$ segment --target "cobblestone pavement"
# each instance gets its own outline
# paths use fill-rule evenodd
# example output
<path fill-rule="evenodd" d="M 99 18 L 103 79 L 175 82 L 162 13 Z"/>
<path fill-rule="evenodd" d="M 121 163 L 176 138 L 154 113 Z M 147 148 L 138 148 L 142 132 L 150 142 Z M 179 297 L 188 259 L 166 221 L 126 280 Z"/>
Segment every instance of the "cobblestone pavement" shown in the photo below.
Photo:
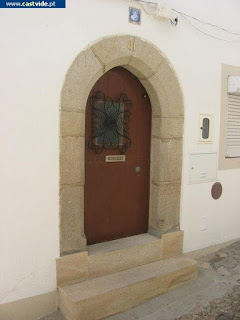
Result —
<path fill-rule="evenodd" d="M 200 269 L 198 278 L 167 293 L 152 299 L 126 312 L 109 317 L 107 320 L 198 320 L 202 319 L 213 320 L 240 320 L 240 240 L 225 248 L 213 253 L 209 253 L 205 248 L 202 254 L 197 252 L 188 254 L 188 255 L 199 261 Z M 60 311 L 58 311 L 50 315 L 39 320 L 65 320 Z"/>
<path fill-rule="evenodd" d="M 187 315 L 184 315 L 179 318 L 181 320 L 198 320 L 202 319 L 215 320 L 240 320 L 240 242 L 236 242 L 229 247 L 221 250 L 212 256 L 208 256 L 199 260 L 203 263 L 199 266 L 212 269 L 223 277 L 235 277 L 236 281 L 239 285 L 234 285 L 231 289 L 230 287 L 228 291 L 223 297 L 215 299 L 208 304 L 210 305 L 203 307 L 203 311 L 197 312 L 197 308 Z"/>
<path fill-rule="evenodd" d="M 182 320 L 199 320 L 203 319 L 214 320 L 236 320 L 240 319 L 240 286 L 234 286 L 230 293 L 227 294 L 220 298 L 213 300 L 208 307 L 203 308 L 202 312 L 197 313 L 193 312 L 190 314 L 181 316 L 179 319 Z"/>

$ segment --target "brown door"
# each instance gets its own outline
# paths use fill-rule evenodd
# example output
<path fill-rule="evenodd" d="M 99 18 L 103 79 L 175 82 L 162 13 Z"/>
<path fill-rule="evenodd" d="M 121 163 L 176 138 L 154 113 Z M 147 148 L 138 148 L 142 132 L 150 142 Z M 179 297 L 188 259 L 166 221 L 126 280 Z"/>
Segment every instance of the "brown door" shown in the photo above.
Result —
<path fill-rule="evenodd" d="M 105 74 L 97 81 L 90 93 L 86 110 L 86 129 L 85 162 L 85 232 L 88 244 L 92 244 L 139 234 L 147 232 L 148 224 L 149 198 L 150 139 L 151 131 L 151 105 L 145 89 L 134 75 L 122 67 L 116 67 Z"/>

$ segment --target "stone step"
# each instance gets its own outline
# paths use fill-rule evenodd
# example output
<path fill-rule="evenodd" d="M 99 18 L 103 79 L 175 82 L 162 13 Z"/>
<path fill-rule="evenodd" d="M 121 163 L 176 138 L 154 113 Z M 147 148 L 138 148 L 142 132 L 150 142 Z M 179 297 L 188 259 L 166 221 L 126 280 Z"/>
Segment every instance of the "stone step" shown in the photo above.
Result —
<path fill-rule="evenodd" d="M 117 272 L 125 270 L 160 260 L 162 252 L 161 247 L 162 240 L 156 237 L 146 233 L 139 235 L 106 242 L 88 246 L 87 248 L 88 252 L 88 278 L 98 277 Z"/>
<path fill-rule="evenodd" d="M 182 253 L 182 232 L 175 232 L 174 239 L 178 240 L 177 246 L 170 243 L 171 251 L 166 249 L 168 246 L 168 236 L 163 235 L 162 239 L 156 237 L 149 234 L 143 234 L 120 239 L 97 244 L 88 246 L 85 251 L 69 255 L 57 259 L 57 284 L 60 286 L 76 283 L 89 279 L 102 276 L 113 273 L 118 272 L 160 260 L 173 255 L 176 256 Z"/>
<path fill-rule="evenodd" d="M 198 265 L 196 261 L 186 257 L 180 256 L 180 257 L 163 260 L 140 266 L 131 269 L 100 277 L 84 281 L 80 283 L 66 286 L 59 288 L 59 305 L 67 320 L 96 320 L 103 319 L 111 315 L 128 310 L 135 306 L 144 302 L 151 298 L 164 293 L 171 289 L 176 287 L 198 276 Z"/>

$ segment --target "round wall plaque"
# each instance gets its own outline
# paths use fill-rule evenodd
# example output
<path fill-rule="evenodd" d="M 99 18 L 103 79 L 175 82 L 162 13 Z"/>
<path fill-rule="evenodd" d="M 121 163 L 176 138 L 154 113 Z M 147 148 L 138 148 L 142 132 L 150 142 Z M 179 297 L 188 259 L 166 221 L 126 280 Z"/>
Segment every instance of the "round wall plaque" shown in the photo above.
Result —
<path fill-rule="evenodd" d="M 221 183 L 217 182 L 213 184 L 211 191 L 212 198 L 216 200 L 219 199 L 222 194 L 222 187 Z"/>

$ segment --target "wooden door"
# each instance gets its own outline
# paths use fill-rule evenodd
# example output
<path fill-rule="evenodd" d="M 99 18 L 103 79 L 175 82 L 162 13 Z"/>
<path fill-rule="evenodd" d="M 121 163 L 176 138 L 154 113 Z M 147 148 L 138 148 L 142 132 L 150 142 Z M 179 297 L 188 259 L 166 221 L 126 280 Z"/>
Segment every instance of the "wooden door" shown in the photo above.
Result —
<path fill-rule="evenodd" d="M 84 225 L 88 245 L 148 232 L 149 191 L 150 151 L 151 121 L 151 105 L 145 89 L 134 75 L 122 67 L 116 67 L 104 74 L 96 83 L 90 93 L 86 110 L 86 132 L 85 155 L 85 208 Z M 108 159 L 118 162 L 107 162 Z"/>

